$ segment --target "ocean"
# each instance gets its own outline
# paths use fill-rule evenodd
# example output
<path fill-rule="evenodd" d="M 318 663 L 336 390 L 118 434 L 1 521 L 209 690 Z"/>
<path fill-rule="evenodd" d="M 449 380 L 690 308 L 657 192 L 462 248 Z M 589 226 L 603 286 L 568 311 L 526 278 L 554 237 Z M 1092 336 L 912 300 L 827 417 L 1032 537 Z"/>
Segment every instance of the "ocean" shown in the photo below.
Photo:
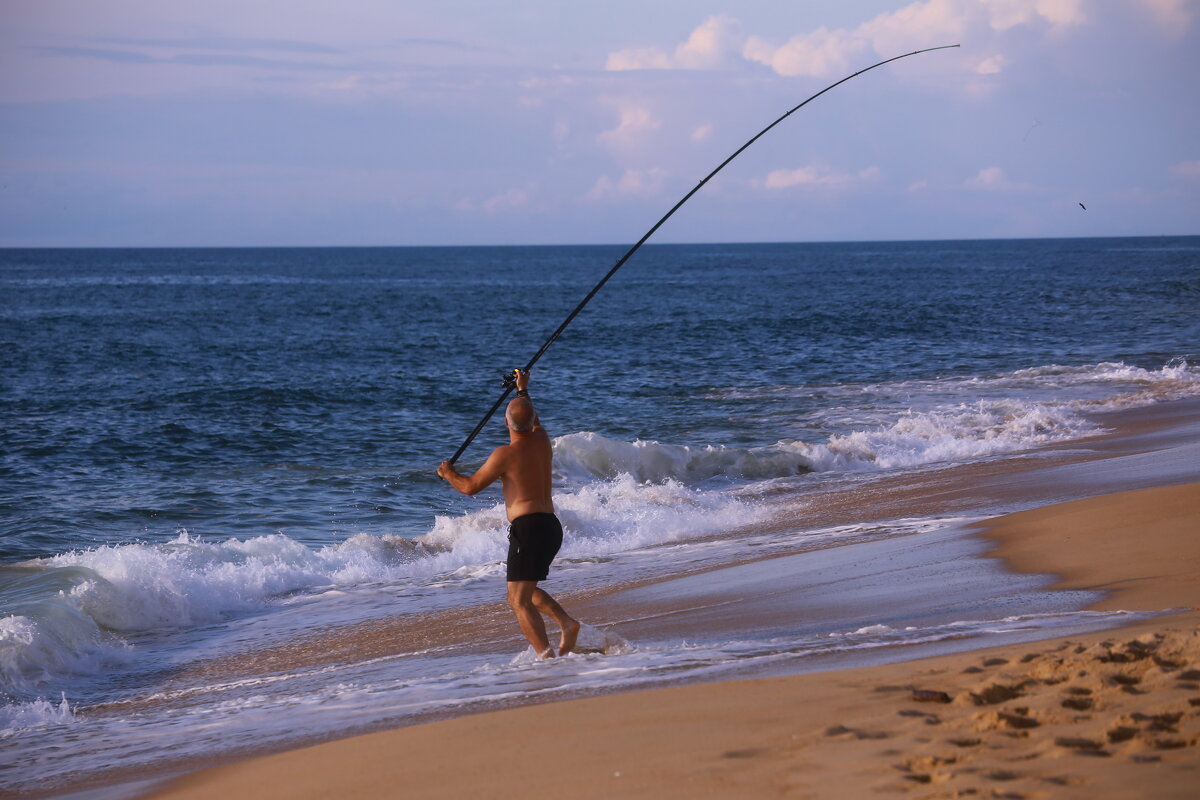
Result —
<path fill-rule="evenodd" d="M 588 632 L 596 651 L 550 667 L 534 663 L 502 607 L 505 522 L 498 489 L 460 497 L 434 475 L 500 393 L 502 373 L 522 365 L 626 248 L 619 246 L 267 249 L 0 250 L 0 409 L 0 788 L 19 789 L 272 747 L 527 699 L 741 675 L 752 669 L 803 670 L 812 658 L 947 638 L 986 642 L 992 633 L 1114 623 L 1087 616 L 1084 598 L 1052 593 L 979 560 L 956 526 L 1013 508 L 982 502 L 965 514 L 891 517 L 877 511 L 827 524 L 803 512 L 824 487 L 853 488 L 942 467 L 1026 458 L 1103 430 L 1104 413 L 1200 395 L 1200 236 L 1159 238 L 796 244 L 646 245 L 599 294 L 534 369 L 530 391 L 555 447 L 555 501 L 568 536 L 549 589 L 581 598 L 628 585 L 652 604 L 715 591 L 687 583 L 709 565 L 751 562 L 747 552 L 790 559 L 798 574 L 849 548 L 885 562 L 950 553 L 1005 600 L 969 606 L 969 588 L 884 621 L 877 607 L 747 630 L 652 633 L 633 619 Z M 459 461 L 469 471 L 506 438 L 500 414 Z M 726 592 L 749 593 L 761 576 L 750 567 L 726 584 Z M 482 642 L 463 633 L 474 615 L 496 621 Z M 310 654 L 334 641 L 350 649 L 338 658 Z M 670 599 L 652 596 L 655 582 L 674 575 Z"/>

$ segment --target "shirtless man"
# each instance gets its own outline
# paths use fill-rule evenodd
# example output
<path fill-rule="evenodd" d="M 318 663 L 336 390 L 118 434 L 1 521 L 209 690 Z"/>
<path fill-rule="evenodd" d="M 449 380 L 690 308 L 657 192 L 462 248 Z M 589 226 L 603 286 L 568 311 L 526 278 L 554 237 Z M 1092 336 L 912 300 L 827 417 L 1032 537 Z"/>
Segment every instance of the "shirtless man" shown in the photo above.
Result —
<path fill-rule="evenodd" d="M 500 478 L 509 522 L 507 573 L 507 598 L 525 636 L 541 659 L 554 657 L 541 614 L 549 615 L 559 624 L 561 631 L 558 655 L 566 655 L 574 647 L 580 626 L 548 593 L 537 587 L 537 582 L 547 578 L 550 565 L 562 544 L 562 527 L 554 513 L 551 491 L 552 446 L 548 435 L 541 425 L 528 394 L 529 372 L 519 372 L 516 379 L 517 396 L 507 405 L 506 420 L 511 443 L 497 448 L 472 476 L 458 474 L 449 461 L 442 462 L 436 473 L 461 493 L 473 496 Z"/>

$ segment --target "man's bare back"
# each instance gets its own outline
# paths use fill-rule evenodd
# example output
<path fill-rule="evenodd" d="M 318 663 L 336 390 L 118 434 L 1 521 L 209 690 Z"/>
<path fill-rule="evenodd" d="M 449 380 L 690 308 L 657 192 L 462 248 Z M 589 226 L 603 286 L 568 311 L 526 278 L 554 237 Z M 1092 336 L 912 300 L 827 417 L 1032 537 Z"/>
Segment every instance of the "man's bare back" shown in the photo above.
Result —
<path fill-rule="evenodd" d="M 530 433 L 513 433 L 510 428 L 511 443 L 497 449 L 496 454 L 500 462 L 500 475 L 507 516 L 510 522 L 524 515 L 534 513 L 555 513 L 551 493 L 551 471 L 552 449 L 550 440 L 544 429 L 537 422 Z"/>
<path fill-rule="evenodd" d="M 438 474 L 450 482 L 460 492 L 472 496 L 500 478 L 509 522 L 530 513 L 554 513 L 551 486 L 552 445 L 527 398 L 518 398 L 511 402 L 506 418 L 509 424 L 510 443 L 495 449 L 482 466 L 471 476 L 462 476 L 446 461 L 439 467 Z"/>

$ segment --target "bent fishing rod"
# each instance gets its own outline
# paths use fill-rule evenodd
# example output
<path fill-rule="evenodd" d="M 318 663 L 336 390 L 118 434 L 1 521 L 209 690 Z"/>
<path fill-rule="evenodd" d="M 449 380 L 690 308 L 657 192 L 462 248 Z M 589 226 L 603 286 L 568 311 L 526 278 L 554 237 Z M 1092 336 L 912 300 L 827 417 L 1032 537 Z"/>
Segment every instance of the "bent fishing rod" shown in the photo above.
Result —
<path fill-rule="evenodd" d="M 727 165 L 766 133 L 807 104 L 840 85 L 866 72 L 895 61 L 915 55 L 939 50 L 960 47 L 956 44 L 922 49 L 884 60 L 856 72 L 826 87 L 789 110 L 762 130 L 723 161 L 684 196 L 637 241 L 615 264 L 591 290 L 550 336 L 524 368 L 525 373 L 531 369 L 566 328 L 608 281 L 674 213 Z M 504 378 L 504 391 L 471 432 L 448 462 L 453 465 L 477 436 L 515 387 L 515 373 L 507 373 Z"/>

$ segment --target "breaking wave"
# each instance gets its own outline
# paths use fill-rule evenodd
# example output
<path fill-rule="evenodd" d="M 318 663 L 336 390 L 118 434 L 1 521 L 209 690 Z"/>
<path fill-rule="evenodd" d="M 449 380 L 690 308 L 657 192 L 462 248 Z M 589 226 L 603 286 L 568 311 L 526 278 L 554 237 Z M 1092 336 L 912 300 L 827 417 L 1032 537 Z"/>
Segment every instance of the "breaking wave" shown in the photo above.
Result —
<path fill-rule="evenodd" d="M 677 480 L 696 484 L 710 479 L 761 480 L 811 472 L 885 470 L 949 461 L 963 461 L 1026 449 L 1042 444 L 1074 438 L 1096 430 L 1096 426 L 1072 408 L 1002 401 L 984 401 L 920 413 L 907 412 L 889 425 L 830 436 L 824 443 L 812 444 L 799 441 L 782 441 L 770 446 L 754 448 L 672 445 L 651 441 L 617 442 L 589 432 L 560 437 L 555 443 L 556 468 L 566 480 L 608 479 L 625 473 L 641 481 Z"/>
<path fill-rule="evenodd" d="M 385 583 L 476 580 L 501 574 L 507 546 L 503 503 L 467 515 L 438 517 L 431 531 L 419 539 L 359 534 L 335 545 L 314 549 L 280 534 L 213 542 L 183 532 L 167 544 L 128 544 L 78 551 L 20 565 L 21 578 L 0 582 L 0 592 L 20 591 L 35 598 L 0 620 L 0 690 L 12 700 L 33 700 L 59 677 L 95 673 L 131 657 L 121 635 L 150 630 L 184 628 L 217 621 L 229 615 L 265 607 L 278 598 L 297 592 Z M 625 476 L 555 496 L 558 512 L 568 535 L 562 554 L 569 558 L 599 556 L 736 528 L 762 518 L 763 512 L 753 504 L 716 492 L 705 492 L 670 481 L 647 485 Z"/>
<path fill-rule="evenodd" d="M 984 458 L 1087 435 L 1100 429 L 1088 413 L 1200 395 L 1200 370 L 1178 357 L 1158 371 L 1113 362 L 1073 367 L 1052 365 L 1020 370 L 998 376 L 900 382 L 880 386 L 864 385 L 838 387 L 837 391 L 859 397 L 878 394 L 883 398 L 854 419 L 837 419 L 835 425 L 818 413 L 816 423 L 846 431 L 829 433 L 823 442 L 784 440 L 768 446 L 744 448 L 713 445 L 692 446 L 641 440 L 630 442 L 615 441 L 592 432 L 573 433 L 554 440 L 555 464 L 560 480 L 577 483 L 629 474 L 639 481 L 679 480 L 693 485 L 714 479 L 762 480 L 812 472 L 885 470 Z M 750 390 L 754 392 L 814 392 L 794 387 Z M 747 397 L 747 390 L 732 390 L 727 397 Z M 847 413 L 844 406 L 824 416 Z M 958 397 L 974 398 L 966 402 L 953 402 Z"/>

